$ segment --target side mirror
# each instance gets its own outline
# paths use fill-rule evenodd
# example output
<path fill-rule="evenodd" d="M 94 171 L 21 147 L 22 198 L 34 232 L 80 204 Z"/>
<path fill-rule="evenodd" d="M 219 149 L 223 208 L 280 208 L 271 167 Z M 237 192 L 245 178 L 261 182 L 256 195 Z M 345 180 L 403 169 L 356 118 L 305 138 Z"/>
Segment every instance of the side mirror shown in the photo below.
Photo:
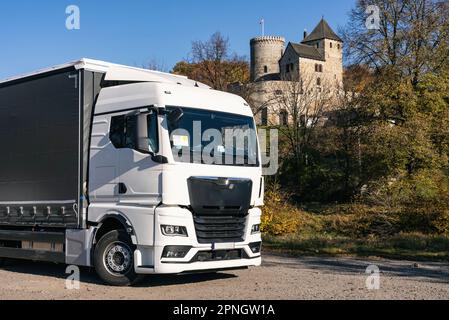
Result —
<path fill-rule="evenodd" d="M 167 115 L 168 122 L 172 125 L 174 125 L 178 123 L 184 115 L 182 108 L 176 108 Z"/>
<path fill-rule="evenodd" d="M 135 136 L 136 138 L 136 146 L 138 151 L 145 153 L 150 153 L 150 150 L 148 142 L 148 123 L 147 119 L 148 113 L 143 113 L 136 115 L 137 121 Z"/>
<path fill-rule="evenodd" d="M 160 164 L 164 164 L 168 163 L 168 159 L 164 156 L 158 155 L 153 152 L 149 144 L 149 139 L 148 135 L 149 129 L 148 116 L 155 111 L 151 111 L 147 113 L 141 113 L 137 115 L 134 115 L 136 123 L 135 128 L 134 134 L 135 140 L 135 149 L 141 153 L 150 154 L 152 161 Z"/>

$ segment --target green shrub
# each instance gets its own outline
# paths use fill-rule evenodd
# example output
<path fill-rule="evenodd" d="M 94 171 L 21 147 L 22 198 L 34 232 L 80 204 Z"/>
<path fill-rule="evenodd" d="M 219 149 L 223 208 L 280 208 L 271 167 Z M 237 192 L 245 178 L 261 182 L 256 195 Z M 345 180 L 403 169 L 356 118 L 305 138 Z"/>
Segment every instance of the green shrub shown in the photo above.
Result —
<path fill-rule="evenodd" d="M 433 225 L 439 234 L 446 235 L 444 236 L 449 236 L 449 209 L 442 209 L 441 211 L 433 221 L 432 220 Z"/>

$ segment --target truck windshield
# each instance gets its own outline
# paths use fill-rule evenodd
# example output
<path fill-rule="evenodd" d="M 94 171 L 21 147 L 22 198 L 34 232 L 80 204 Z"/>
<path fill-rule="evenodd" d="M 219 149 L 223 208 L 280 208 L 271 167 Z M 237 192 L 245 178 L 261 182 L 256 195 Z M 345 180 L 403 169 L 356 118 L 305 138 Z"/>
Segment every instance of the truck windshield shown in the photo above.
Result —
<path fill-rule="evenodd" d="M 178 162 L 197 163 L 213 165 L 252 166 L 259 166 L 257 138 L 257 134 L 253 118 L 235 114 L 189 108 L 182 108 L 183 112 L 183 116 L 175 123 L 168 123 L 171 145 L 174 158 Z M 175 107 L 166 107 L 169 112 L 175 109 Z"/>

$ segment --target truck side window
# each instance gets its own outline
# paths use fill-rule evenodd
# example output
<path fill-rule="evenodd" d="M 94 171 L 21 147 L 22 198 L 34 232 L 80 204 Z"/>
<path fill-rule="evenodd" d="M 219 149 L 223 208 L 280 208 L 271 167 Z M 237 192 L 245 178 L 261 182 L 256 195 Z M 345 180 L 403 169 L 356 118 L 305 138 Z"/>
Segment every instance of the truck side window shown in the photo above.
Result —
<path fill-rule="evenodd" d="M 125 118 L 125 130 L 124 134 L 125 138 L 125 143 L 124 148 L 133 149 L 137 149 L 137 125 L 138 121 L 137 116 L 129 116 Z"/>
<path fill-rule="evenodd" d="M 119 149 L 124 147 L 124 140 L 125 136 L 124 134 L 125 130 L 125 126 L 126 118 L 123 114 L 123 116 L 120 116 L 112 117 L 111 122 L 110 135 L 110 139 L 115 148 Z"/>
<path fill-rule="evenodd" d="M 123 115 L 121 116 L 112 117 L 111 121 L 110 136 L 110 140 L 116 149 L 124 149 L 124 148 L 137 150 L 137 139 L 136 132 L 137 134 L 138 116 L 127 116 Z M 157 154 L 159 151 L 158 122 L 158 118 L 157 113 L 152 113 L 147 116 L 148 134 L 148 151 Z"/>
<path fill-rule="evenodd" d="M 110 139 L 115 148 L 120 149 L 126 148 L 135 149 L 136 145 L 135 127 L 137 126 L 137 117 L 127 117 L 124 115 L 120 116 L 112 117 L 111 122 L 110 135 Z"/>

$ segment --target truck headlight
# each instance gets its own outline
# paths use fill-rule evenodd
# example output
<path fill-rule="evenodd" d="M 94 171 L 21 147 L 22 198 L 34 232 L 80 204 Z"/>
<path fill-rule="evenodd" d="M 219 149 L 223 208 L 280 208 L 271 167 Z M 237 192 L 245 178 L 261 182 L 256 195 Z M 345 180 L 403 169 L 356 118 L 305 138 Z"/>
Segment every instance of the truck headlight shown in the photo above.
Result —
<path fill-rule="evenodd" d="M 251 234 L 256 234 L 260 233 L 260 224 L 255 224 L 257 225 L 253 225 L 251 230 Z"/>
<path fill-rule="evenodd" d="M 188 237 L 187 228 L 182 226 L 165 225 L 161 225 L 162 234 L 166 236 L 175 236 Z"/>

